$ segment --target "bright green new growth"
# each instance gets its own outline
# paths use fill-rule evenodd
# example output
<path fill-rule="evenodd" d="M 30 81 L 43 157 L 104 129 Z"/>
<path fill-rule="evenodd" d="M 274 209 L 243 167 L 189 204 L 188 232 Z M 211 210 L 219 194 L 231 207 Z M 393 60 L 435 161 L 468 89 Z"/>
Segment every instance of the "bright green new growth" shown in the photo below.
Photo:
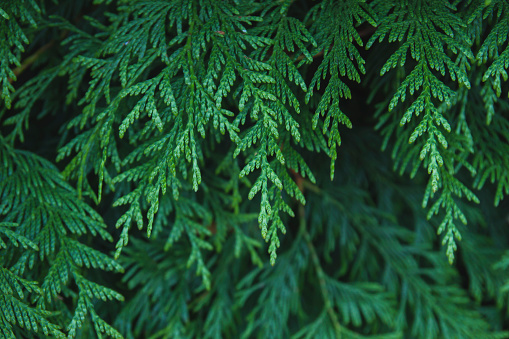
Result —
<path fill-rule="evenodd" d="M 509 276 L 503 198 L 509 194 L 509 102 L 506 98 L 509 62 L 509 1 L 384 0 L 260 1 L 173 0 L 43 1 L 8 1 L 0 7 L 0 80 L 2 87 L 0 146 L 0 337 L 47 336 L 63 337 L 192 338 L 248 337 L 273 338 L 504 338 Z M 380 149 L 390 151 L 391 162 Z"/>

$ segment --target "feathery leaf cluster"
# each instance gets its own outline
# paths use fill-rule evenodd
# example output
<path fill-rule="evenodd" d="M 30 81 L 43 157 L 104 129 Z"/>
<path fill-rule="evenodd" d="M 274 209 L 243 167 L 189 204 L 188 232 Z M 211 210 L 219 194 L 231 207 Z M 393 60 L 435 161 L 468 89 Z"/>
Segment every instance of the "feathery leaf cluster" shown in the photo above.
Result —
<path fill-rule="evenodd" d="M 509 1 L 395 0 L 277 0 L 80 0 L 2 1 L 0 5 L 0 81 L 2 85 L 0 120 L 0 337 L 232 338 L 507 338 L 509 275 L 507 200 L 509 189 L 509 109 L 507 86 L 509 62 Z"/>

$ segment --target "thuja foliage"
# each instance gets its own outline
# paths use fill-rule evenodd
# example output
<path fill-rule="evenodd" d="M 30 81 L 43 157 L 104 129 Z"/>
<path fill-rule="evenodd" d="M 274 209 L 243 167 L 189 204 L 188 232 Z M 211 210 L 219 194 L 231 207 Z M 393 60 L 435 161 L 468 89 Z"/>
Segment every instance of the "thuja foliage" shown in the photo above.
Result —
<path fill-rule="evenodd" d="M 9 338 L 423 338 L 509 338 L 509 280 L 509 174 L 509 0 L 364 0 L 46 0 L 5 0 L 0 2 L 0 80 L 2 84 L 0 120 L 0 338 Z"/>

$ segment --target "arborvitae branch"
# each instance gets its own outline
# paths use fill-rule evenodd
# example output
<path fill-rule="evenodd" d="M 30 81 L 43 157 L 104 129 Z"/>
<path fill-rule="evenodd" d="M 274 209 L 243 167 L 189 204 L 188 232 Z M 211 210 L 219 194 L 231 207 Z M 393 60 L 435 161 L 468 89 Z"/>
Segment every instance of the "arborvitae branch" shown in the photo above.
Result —
<path fill-rule="evenodd" d="M 0 118 L 0 337 L 153 338 L 443 338 L 506 338 L 509 270 L 507 219 L 509 184 L 509 102 L 505 93 L 509 55 L 509 2 L 505 0 L 398 0 L 278 0 L 77 0 L 41 1 L 0 1 L 0 81 L 2 85 Z"/>

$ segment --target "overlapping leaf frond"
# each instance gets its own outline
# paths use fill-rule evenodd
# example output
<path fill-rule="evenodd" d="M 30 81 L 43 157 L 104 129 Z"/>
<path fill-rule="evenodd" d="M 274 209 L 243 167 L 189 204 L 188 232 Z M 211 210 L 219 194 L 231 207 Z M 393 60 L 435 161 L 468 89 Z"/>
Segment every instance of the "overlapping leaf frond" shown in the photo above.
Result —
<path fill-rule="evenodd" d="M 10 281 L 17 287 L 18 295 L 22 299 L 21 286 L 30 287 L 29 291 L 36 292 L 36 308 L 32 309 L 14 297 L 6 294 L 4 299 L 5 313 L 2 313 L 8 323 L 13 323 L 9 307 L 17 314 L 15 318 L 21 326 L 29 330 L 37 331 L 39 325 L 45 333 L 53 332 L 63 334 L 58 331 L 59 326 L 70 337 L 75 337 L 79 328 L 90 318 L 98 332 L 120 338 L 120 334 L 98 317 L 94 309 L 93 299 L 124 299 L 118 293 L 89 281 L 84 274 L 88 267 L 108 271 L 121 271 L 122 267 L 107 255 L 83 244 L 75 239 L 87 233 L 111 241 L 112 237 L 106 230 L 102 219 L 96 211 L 77 197 L 75 190 L 66 182 L 51 163 L 27 151 L 21 151 L 13 148 L 2 138 L 0 148 L 0 158 L 3 165 L 0 174 L 0 195 L 2 199 L 0 210 L 4 225 L 17 225 L 15 231 L 2 228 L 2 233 L 8 237 L 13 245 L 33 248 L 39 251 L 23 251 L 17 255 L 9 254 L 3 256 L 12 263 L 8 276 L 3 275 L 2 284 Z M 54 311 L 66 309 L 65 299 L 78 295 L 77 309 L 69 310 L 69 317 L 62 312 L 53 323 L 45 319 Z M 40 282 L 40 287 L 29 281 L 17 277 L 22 276 Z M 71 286 L 71 280 L 77 284 L 77 295 Z M 13 246 L 8 246 L 6 251 L 14 251 Z M 44 270 L 44 264 L 48 263 L 49 268 Z"/>
<path fill-rule="evenodd" d="M 323 133 L 328 135 L 328 144 L 331 161 L 331 180 L 334 176 L 334 168 L 337 157 L 337 149 L 341 144 L 341 138 L 339 130 L 340 124 L 352 129 L 352 123 L 340 107 L 341 99 L 351 99 L 351 92 L 346 83 L 346 79 L 361 82 L 361 74 L 365 73 L 365 61 L 355 44 L 362 47 L 364 43 L 355 26 L 367 22 L 376 27 L 373 10 L 363 1 L 324 1 L 313 8 L 308 15 L 309 20 L 313 20 L 311 31 L 318 41 L 318 45 L 314 52 L 323 52 L 323 58 L 309 85 L 309 90 L 306 95 L 306 104 L 314 93 L 321 88 L 323 80 L 327 77 L 328 81 L 319 101 L 316 111 L 313 117 L 313 128 L 317 128 L 319 117 L 326 116 L 322 126 Z"/>
<path fill-rule="evenodd" d="M 457 246 L 455 240 L 462 238 L 456 221 L 467 222 L 457 200 L 463 196 L 471 201 L 478 202 L 476 195 L 463 183 L 457 177 L 458 163 L 472 169 L 465 160 L 466 156 L 462 153 L 466 143 L 451 133 L 452 118 L 448 117 L 448 107 L 455 103 L 457 93 L 447 82 L 448 78 L 458 83 L 459 89 L 469 89 L 471 85 L 466 72 L 473 57 L 469 47 L 471 43 L 466 32 L 466 24 L 455 7 L 446 1 L 420 1 L 414 4 L 404 1 L 390 5 L 380 2 L 378 7 L 379 15 L 383 17 L 377 30 L 366 46 L 371 47 L 376 41 L 398 42 L 399 46 L 382 67 L 380 73 L 382 75 L 395 68 L 399 70 L 398 86 L 388 104 L 388 112 L 383 114 L 380 118 L 379 126 L 385 126 L 383 132 L 387 139 L 396 134 L 396 143 L 393 149 L 393 156 L 398 159 L 396 165 L 402 173 L 410 165 L 412 177 L 422 164 L 430 176 L 423 201 L 424 208 L 430 203 L 429 218 L 435 214 L 441 214 L 443 219 L 437 233 L 444 233 L 443 243 L 447 246 L 447 257 L 452 263 Z"/>
<path fill-rule="evenodd" d="M 479 300 L 488 300 L 504 285 L 504 275 L 496 272 L 492 267 L 486 265 L 483 277 L 477 276 L 463 277 L 444 260 L 441 252 L 432 250 L 429 240 L 434 238 L 433 226 L 426 219 L 426 214 L 421 210 L 418 186 L 402 188 L 392 184 L 393 173 L 372 171 L 368 167 L 380 168 L 386 160 L 382 158 L 361 161 L 367 172 L 351 172 L 350 177 L 342 179 L 340 186 L 320 189 L 309 187 L 314 193 L 308 197 L 308 205 L 318 204 L 319 213 L 309 217 L 313 224 L 320 221 L 323 226 L 313 238 L 337 239 L 323 247 L 323 256 L 332 253 L 331 260 L 343 258 L 346 262 L 335 279 L 360 281 L 366 279 L 379 282 L 389 300 L 395 297 L 397 301 L 379 304 L 378 314 L 390 314 L 391 305 L 396 305 L 392 310 L 396 314 L 386 317 L 377 317 L 395 331 L 402 331 L 407 336 L 423 338 L 433 338 L 443 334 L 448 337 L 469 338 L 483 337 L 490 338 L 502 338 L 508 333 L 491 331 L 486 321 L 484 312 L 478 305 Z M 475 240 L 482 238 L 477 234 L 465 238 L 466 247 L 461 250 L 462 255 L 460 259 L 468 272 L 475 272 L 482 263 L 500 255 L 502 246 Z M 363 188 L 369 181 L 372 190 L 380 193 L 374 204 Z M 395 202 L 402 198 L 406 204 L 405 213 L 400 214 L 391 212 L 393 208 L 399 208 Z M 469 211 L 467 215 L 475 226 L 480 216 L 479 211 Z M 472 294 L 468 294 L 457 282 L 468 282 Z M 338 239 L 331 236 L 332 232 L 341 232 L 343 237 Z M 343 312 L 349 311 L 340 309 L 349 303 L 338 303 L 338 308 Z M 340 247 L 336 251 L 326 252 L 334 245 Z M 326 215 L 328 220 L 319 219 L 318 215 Z M 338 246 L 343 243 L 353 243 L 353 246 Z M 355 290 L 346 289 L 352 298 Z M 328 319 L 317 318 L 323 325 Z M 412 313 L 411 309 L 420 309 Z M 360 296 L 353 298 L 358 301 Z M 473 253 L 479 257 L 473 258 Z"/>
<path fill-rule="evenodd" d="M 21 67 L 20 54 L 25 51 L 25 47 L 29 42 L 26 32 L 21 26 L 30 25 L 35 28 L 41 12 L 39 5 L 33 0 L 21 0 L 19 1 L 9 1 L 2 4 L 0 8 L 0 35 L 1 39 L 0 46 L 0 81 L 2 88 L 0 97 L 7 108 L 11 108 L 12 100 L 11 96 L 15 90 L 12 82 L 16 81 L 17 77 L 17 70 L 11 69 L 11 66 Z"/>
<path fill-rule="evenodd" d="M 188 183 L 195 192 L 202 183 L 204 155 L 211 150 L 209 142 L 220 143 L 226 136 L 236 147 L 230 155 L 241 159 L 240 177 L 255 177 L 248 196 L 251 200 L 260 192 L 259 222 L 262 235 L 270 244 L 271 262 L 275 262 L 276 250 L 279 245 L 278 231 L 286 232 L 280 213 L 293 214 L 283 198 L 286 193 L 303 201 L 288 169 L 303 171 L 308 176 L 312 176 L 305 163 L 291 147 L 291 143 L 300 141 L 299 125 L 294 116 L 300 112 L 300 103 L 295 94 L 293 84 L 305 91 L 307 86 L 297 69 L 297 59 L 303 54 L 309 63 L 312 58 L 305 45 L 316 44 L 302 22 L 285 16 L 289 3 L 271 4 L 217 2 L 213 1 L 147 2 L 140 1 L 132 5 L 119 5 L 117 15 L 111 17 L 111 24 L 89 39 L 98 45 L 94 53 L 85 51 L 74 60 L 81 66 L 70 71 L 71 79 L 82 79 L 82 68 L 89 68 L 91 79 L 86 95 L 80 100 L 85 109 L 68 125 L 86 129 L 61 149 L 61 158 L 75 153 L 64 174 L 78 179 L 78 191 L 89 187 L 86 176 L 93 169 L 99 176 L 99 201 L 103 180 L 112 185 L 132 182 L 133 190 L 116 201 L 116 205 L 129 205 L 128 211 L 116 223 L 122 230 L 117 253 L 128 243 L 128 233 L 133 221 L 140 229 L 146 226 L 148 235 L 152 232 L 154 218 L 160 206 L 160 198 L 169 189 L 175 202 L 179 199 L 180 193 L 189 189 Z M 127 139 L 134 146 L 120 162 L 118 147 L 119 139 Z M 256 26 L 263 19 L 249 14 L 261 8 L 270 20 Z M 111 169 L 120 172 L 111 182 L 108 167 L 110 161 L 114 165 Z M 78 32 L 82 38 L 69 38 L 70 43 L 80 43 L 87 36 Z M 175 36 L 170 40 L 161 28 L 166 27 Z"/>
<path fill-rule="evenodd" d="M 39 250 L 36 244 L 15 231 L 18 224 L 10 222 L 2 222 L 0 224 L 0 233 L 8 239 L 7 243 L 0 237 L 0 257 L 3 261 L 0 265 L 0 303 L 1 307 L 0 320 L 1 324 L 0 331 L 2 338 L 10 338 L 14 339 L 22 333 L 23 329 L 46 335 L 51 335 L 57 338 L 65 338 L 64 333 L 60 331 L 59 326 L 53 323 L 51 319 L 51 313 L 30 305 L 28 296 L 39 297 L 42 292 L 37 282 L 24 279 L 4 266 L 15 253 L 14 253 L 19 246 L 25 249 Z"/>
<path fill-rule="evenodd" d="M 3 84 L 0 137 L 0 337 L 229 338 L 506 338 L 509 276 L 507 213 L 509 186 L 509 136 L 507 88 L 509 11 L 508 0 L 397 0 L 276 0 L 130 0 L 32 1 L 2 1 L 0 13 L 0 80 Z"/>
<path fill-rule="evenodd" d="M 469 23 L 475 20 L 477 16 L 482 16 L 482 20 L 493 20 L 493 27 L 482 43 L 476 55 L 476 61 L 480 64 L 486 64 L 489 58 L 492 62 L 483 74 L 483 82 L 489 79 L 492 87 L 498 97 L 501 96 L 503 83 L 508 81 L 507 69 L 509 68 L 509 49 L 507 45 L 509 34 L 509 19 L 507 14 L 509 13 L 509 3 L 505 0 L 498 1 L 493 1 L 485 2 L 482 11 L 474 12 L 469 19 Z"/>

